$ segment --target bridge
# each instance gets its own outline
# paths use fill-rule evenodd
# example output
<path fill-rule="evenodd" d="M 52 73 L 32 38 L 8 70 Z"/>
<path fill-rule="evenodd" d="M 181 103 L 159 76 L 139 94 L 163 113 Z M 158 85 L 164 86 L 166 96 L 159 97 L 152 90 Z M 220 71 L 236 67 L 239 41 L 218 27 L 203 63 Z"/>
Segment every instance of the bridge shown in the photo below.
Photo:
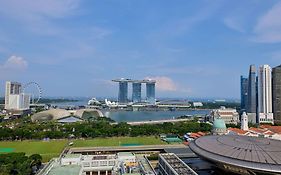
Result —
<path fill-rule="evenodd" d="M 185 118 L 183 119 L 170 119 L 156 120 L 142 121 L 126 122 L 127 124 L 137 126 L 135 125 L 151 124 L 156 124 L 171 123 L 182 122 L 189 121 L 190 121 L 194 118 Z M 115 123 L 111 123 L 114 124 L 118 124 L 116 121 Z"/>

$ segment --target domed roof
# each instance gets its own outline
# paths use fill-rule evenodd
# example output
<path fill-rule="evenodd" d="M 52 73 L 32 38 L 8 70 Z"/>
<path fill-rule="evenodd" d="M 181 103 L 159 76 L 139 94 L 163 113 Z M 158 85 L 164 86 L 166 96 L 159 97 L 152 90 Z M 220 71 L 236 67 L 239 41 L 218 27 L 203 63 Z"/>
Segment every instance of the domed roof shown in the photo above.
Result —
<path fill-rule="evenodd" d="M 222 135 L 227 133 L 227 129 L 224 121 L 221 117 L 215 117 L 214 120 L 213 124 L 212 133 L 215 135 Z"/>
<path fill-rule="evenodd" d="M 213 129 L 226 129 L 226 125 L 224 120 L 223 119 L 219 117 L 220 118 L 215 118 L 213 124 Z"/>

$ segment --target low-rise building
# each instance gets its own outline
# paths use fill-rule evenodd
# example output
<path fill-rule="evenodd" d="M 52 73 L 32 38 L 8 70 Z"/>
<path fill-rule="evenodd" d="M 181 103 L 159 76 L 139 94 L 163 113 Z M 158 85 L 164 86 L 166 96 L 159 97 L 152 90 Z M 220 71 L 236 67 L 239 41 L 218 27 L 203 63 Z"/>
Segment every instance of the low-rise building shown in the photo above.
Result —
<path fill-rule="evenodd" d="M 55 159 L 48 164 L 38 175 L 56 175 L 60 174 L 75 175 L 156 175 L 156 174 L 148 160 L 142 155 L 137 156 L 130 152 L 120 152 L 116 154 L 93 155 L 71 154 L 69 153 L 62 156 L 61 158 Z"/>
<path fill-rule="evenodd" d="M 233 124 L 237 125 L 239 121 L 239 115 L 236 109 L 228 108 L 226 108 L 222 106 L 220 109 L 212 110 L 211 113 L 210 118 L 209 120 L 213 122 L 215 117 L 219 116 L 220 117 L 224 120 L 226 124 Z"/>
<path fill-rule="evenodd" d="M 203 107 L 203 103 L 201 102 L 193 102 L 193 107 Z"/>
<path fill-rule="evenodd" d="M 279 140 L 281 140 L 281 126 L 262 125 L 261 125 L 259 128 L 250 127 L 248 130 L 244 130 L 237 128 L 228 128 L 228 134 L 231 135 L 239 135 L 250 136 L 255 137 L 268 138 Z"/>

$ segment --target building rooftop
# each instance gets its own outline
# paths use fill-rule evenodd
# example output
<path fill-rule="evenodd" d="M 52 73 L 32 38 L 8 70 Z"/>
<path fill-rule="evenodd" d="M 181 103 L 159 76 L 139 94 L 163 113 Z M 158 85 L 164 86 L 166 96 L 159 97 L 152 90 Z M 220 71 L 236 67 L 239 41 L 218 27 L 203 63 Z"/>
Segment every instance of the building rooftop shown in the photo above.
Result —
<path fill-rule="evenodd" d="M 81 154 L 66 154 L 65 153 L 64 158 L 80 158 L 81 156 Z"/>
<path fill-rule="evenodd" d="M 178 158 L 175 154 L 171 153 L 166 153 L 168 154 L 160 154 L 161 157 L 164 158 L 165 161 L 172 167 L 174 171 L 176 171 L 177 174 L 182 175 L 194 175 L 198 174 L 191 169 L 191 168 Z"/>
<path fill-rule="evenodd" d="M 134 156 L 134 154 L 130 152 L 120 152 L 117 154 L 119 158 L 119 156 Z"/>
<path fill-rule="evenodd" d="M 281 134 L 281 126 L 277 126 L 267 125 L 261 125 L 260 128 L 268 129 L 269 130 L 275 133 Z"/>
<path fill-rule="evenodd" d="M 246 131 L 238 128 L 228 128 L 229 131 L 232 131 L 238 134 L 243 135 L 244 135 L 250 131 Z"/>
<path fill-rule="evenodd" d="M 53 167 L 47 175 L 77 175 L 79 174 L 81 170 L 81 166 L 75 165 L 69 165 L 67 166 L 59 166 Z"/>
<path fill-rule="evenodd" d="M 149 161 L 146 157 L 142 155 L 138 155 L 137 157 L 137 161 L 138 161 L 140 166 L 143 173 L 147 175 L 155 175 L 156 173 L 153 168 Z"/>
<path fill-rule="evenodd" d="M 259 171 L 272 172 L 277 173 L 275 172 L 281 173 L 281 141 L 265 138 L 252 137 L 235 135 L 224 135 L 222 136 L 207 136 L 201 137 L 194 141 L 190 143 L 190 147 L 196 154 L 209 160 L 232 165 L 245 168 Z"/>
<path fill-rule="evenodd" d="M 156 80 L 148 79 L 141 80 L 137 80 L 129 79 L 122 78 L 118 79 L 111 80 L 114 82 L 122 82 L 137 83 L 156 83 Z"/>

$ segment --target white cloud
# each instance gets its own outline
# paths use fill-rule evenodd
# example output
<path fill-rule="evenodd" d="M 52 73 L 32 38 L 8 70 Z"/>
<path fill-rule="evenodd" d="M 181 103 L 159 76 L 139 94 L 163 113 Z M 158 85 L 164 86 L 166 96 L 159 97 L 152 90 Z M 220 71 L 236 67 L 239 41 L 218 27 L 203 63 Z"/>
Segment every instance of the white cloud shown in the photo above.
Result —
<path fill-rule="evenodd" d="M 157 90 L 162 91 L 176 91 L 178 90 L 178 86 L 176 84 L 171 78 L 163 76 L 157 76 L 153 77 L 147 77 L 144 79 L 151 79 L 156 80 L 156 86 Z"/>
<path fill-rule="evenodd" d="M 23 0 L 10 0 L 6 1 L 0 1 L 0 15 L 13 20 L 17 22 L 21 25 L 32 31 L 40 34 L 53 35 L 59 33 L 61 29 L 60 29 L 52 23 L 51 19 L 62 18 L 71 15 L 74 10 L 78 7 L 80 0 Z"/>
<path fill-rule="evenodd" d="M 181 85 L 177 83 L 169 77 L 165 76 L 155 76 L 153 77 L 147 77 L 144 79 L 151 79 L 156 80 L 156 87 L 157 91 L 164 93 L 166 95 L 170 94 L 174 94 L 179 93 L 187 95 L 192 93 L 192 89 L 189 87 L 184 87 Z"/>
<path fill-rule="evenodd" d="M 281 13 L 281 3 L 280 1 L 272 7 L 267 13 L 260 18 L 259 18 L 256 26 L 255 27 L 254 31 L 256 34 L 256 36 L 255 41 L 259 42 L 270 43 L 276 43 L 281 42 L 281 19 L 280 21 Z"/>
<path fill-rule="evenodd" d="M 28 66 L 28 65 L 27 61 L 23 58 L 18 56 L 14 56 L 14 55 L 10 57 L 2 64 L 0 64 L 0 80 L 16 79 L 21 76 L 23 76 L 23 71 L 24 73 Z"/>
<path fill-rule="evenodd" d="M 0 65 L 0 69 L 9 70 L 25 70 L 28 66 L 28 64 L 26 60 L 21 57 L 16 56 L 12 55 L 14 56 L 9 57 L 6 62 L 2 65 Z"/>
<path fill-rule="evenodd" d="M 231 29 L 239 32 L 244 33 L 245 31 L 245 30 L 242 26 L 238 21 L 237 19 L 231 18 L 227 17 L 229 18 L 225 18 L 223 21 L 226 26 Z"/>

